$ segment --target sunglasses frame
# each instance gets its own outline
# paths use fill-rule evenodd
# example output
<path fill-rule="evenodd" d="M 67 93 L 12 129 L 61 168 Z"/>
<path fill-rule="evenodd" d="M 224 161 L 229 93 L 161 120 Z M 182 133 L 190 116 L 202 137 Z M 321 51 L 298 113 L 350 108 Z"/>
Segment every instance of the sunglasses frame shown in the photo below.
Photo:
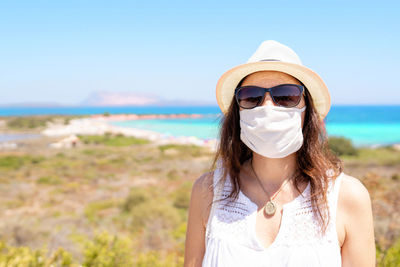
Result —
<path fill-rule="evenodd" d="M 301 100 L 301 96 L 300 96 L 299 100 L 295 105 L 288 107 L 280 104 L 276 102 L 275 98 L 271 95 L 271 90 L 277 87 L 283 86 L 286 85 L 292 85 L 298 87 L 300 90 L 300 95 L 304 95 L 303 94 L 304 90 L 304 86 L 296 84 L 279 84 L 279 85 L 272 87 L 268 88 L 264 88 L 264 87 L 250 85 L 237 87 L 235 90 L 235 97 L 236 101 L 239 106 L 240 107 L 244 109 L 252 109 L 256 107 L 260 106 L 260 104 L 264 102 L 265 96 L 267 92 L 270 92 L 271 97 L 273 101 L 276 105 L 284 107 L 289 108 L 297 106 L 300 102 Z M 238 92 L 245 87 L 256 87 L 264 90 L 264 92 L 261 101 L 258 102 L 257 105 L 251 108 L 247 108 L 240 106 L 239 100 L 238 97 Z"/>

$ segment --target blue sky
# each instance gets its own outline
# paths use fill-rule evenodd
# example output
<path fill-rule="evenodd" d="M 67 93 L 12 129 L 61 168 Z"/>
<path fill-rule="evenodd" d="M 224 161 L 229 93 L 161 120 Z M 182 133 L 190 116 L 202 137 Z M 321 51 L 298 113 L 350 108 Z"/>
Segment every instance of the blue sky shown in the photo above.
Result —
<path fill-rule="evenodd" d="M 0 1 L 0 104 L 20 102 L 56 102 L 64 104 L 76 104 L 95 91 L 136 92 L 156 95 L 166 99 L 196 100 L 215 104 L 215 86 L 220 76 L 227 70 L 246 61 L 263 40 L 274 39 L 293 48 L 299 55 L 305 65 L 319 73 L 330 89 L 333 104 L 400 104 L 400 83 L 397 79 L 400 69 L 400 34 L 399 3 L 383 1 L 230 1 Z"/>

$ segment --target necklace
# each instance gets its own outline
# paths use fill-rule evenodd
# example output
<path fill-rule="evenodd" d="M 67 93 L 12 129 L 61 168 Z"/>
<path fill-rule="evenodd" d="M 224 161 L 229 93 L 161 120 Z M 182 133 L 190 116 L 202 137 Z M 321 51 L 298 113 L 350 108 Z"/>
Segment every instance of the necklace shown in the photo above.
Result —
<path fill-rule="evenodd" d="M 276 208 L 277 206 L 275 202 L 273 200 L 284 187 L 286 184 L 294 175 L 290 178 L 285 180 L 280 187 L 273 195 L 271 198 L 268 193 L 265 189 L 258 177 L 253 167 L 252 160 L 251 158 L 251 167 L 252 171 L 257 179 L 258 182 L 263 190 L 266 194 L 268 196 L 269 200 L 265 205 L 264 207 L 264 211 L 266 214 L 271 216 L 272 215 L 276 212 Z"/>

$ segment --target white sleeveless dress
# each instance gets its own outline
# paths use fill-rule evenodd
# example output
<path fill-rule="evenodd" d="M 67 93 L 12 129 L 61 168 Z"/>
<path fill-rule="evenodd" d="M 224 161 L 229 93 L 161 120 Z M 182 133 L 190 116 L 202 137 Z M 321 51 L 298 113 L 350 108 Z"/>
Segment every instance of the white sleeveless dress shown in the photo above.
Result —
<path fill-rule="evenodd" d="M 341 266 L 341 253 L 336 228 L 336 211 L 339 188 L 343 174 L 343 171 L 335 181 L 329 183 L 328 192 L 328 205 L 331 218 L 324 236 L 318 233 L 318 222 L 311 211 L 310 192 L 310 183 L 299 196 L 292 201 L 283 205 L 283 212 L 280 229 L 274 241 L 267 249 L 259 241 L 255 231 L 257 210 L 258 206 L 240 191 L 237 200 L 223 207 L 228 200 L 219 201 L 214 203 L 211 208 L 206 230 L 206 248 L 202 265 L 204 267 L 264 267 L 271 266 L 320 267 Z M 216 188 L 217 181 L 222 178 L 222 169 L 217 168 L 214 173 L 214 199 L 228 196 L 232 184 L 228 176 L 222 188 Z"/>

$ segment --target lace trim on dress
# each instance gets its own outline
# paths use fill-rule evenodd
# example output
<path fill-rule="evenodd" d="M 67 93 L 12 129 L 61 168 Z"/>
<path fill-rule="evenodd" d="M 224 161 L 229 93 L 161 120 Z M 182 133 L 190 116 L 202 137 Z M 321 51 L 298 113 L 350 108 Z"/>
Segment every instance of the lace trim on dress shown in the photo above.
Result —
<path fill-rule="evenodd" d="M 295 199 L 290 202 L 283 205 L 283 211 L 280 228 L 274 241 L 268 248 L 264 248 L 257 239 L 255 232 L 255 219 L 258 206 L 253 202 L 240 190 L 238 197 L 234 202 L 232 199 L 226 199 L 214 203 L 211 208 L 210 215 L 207 225 L 206 238 L 217 238 L 242 244 L 257 244 L 257 250 L 266 250 L 279 246 L 296 246 L 308 244 L 325 244 L 334 242 L 338 242 L 335 222 L 338 190 L 340 179 L 343 173 L 336 178 L 337 183 L 330 183 L 328 187 L 328 202 L 330 213 L 333 219 L 329 222 L 328 227 L 324 236 L 321 235 L 319 229 L 319 223 L 312 210 L 310 195 L 311 188 L 309 183 L 303 193 L 298 195 Z M 232 189 L 229 174 L 226 178 L 224 184 L 218 183 L 222 173 L 221 169 L 217 169 L 214 173 L 214 196 L 213 200 L 224 198 L 228 196 Z"/>

